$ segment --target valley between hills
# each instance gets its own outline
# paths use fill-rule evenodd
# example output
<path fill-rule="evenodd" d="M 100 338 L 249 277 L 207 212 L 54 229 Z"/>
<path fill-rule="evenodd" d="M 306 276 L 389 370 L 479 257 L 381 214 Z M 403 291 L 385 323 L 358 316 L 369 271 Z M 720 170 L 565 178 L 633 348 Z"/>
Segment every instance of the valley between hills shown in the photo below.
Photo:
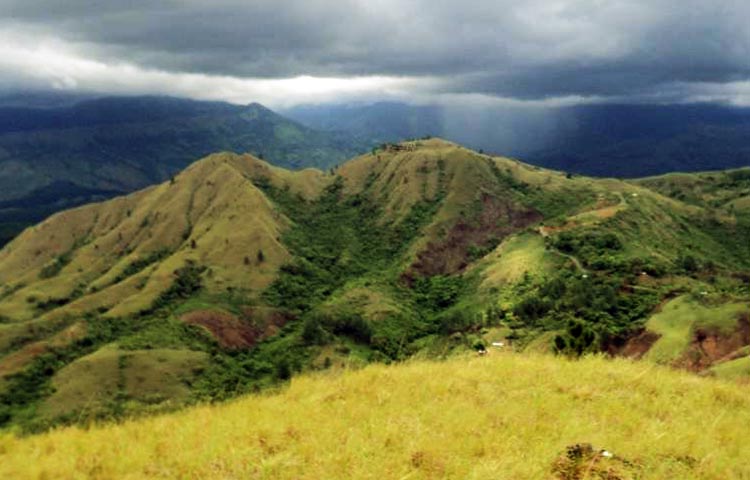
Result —
<path fill-rule="evenodd" d="M 428 361 L 450 358 L 448 369 L 456 369 L 470 355 L 487 352 L 500 369 L 531 362 L 543 370 L 559 361 L 576 393 L 597 399 L 593 382 L 576 388 L 571 359 L 598 353 L 641 360 L 640 364 L 583 359 L 581 368 L 641 369 L 672 381 L 740 396 L 750 375 L 750 169 L 669 175 L 628 181 L 589 178 L 534 167 L 512 159 L 485 155 L 434 137 L 381 146 L 329 170 L 285 170 L 248 154 L 216 153 L 196 162 L 170 180 L 132 194 L 58 213 L 24 232 L 0 251 L 0 424 L 21 433 L 169 412 L 181 407 L 219 401 L 276 388 L 301 375 L 310 383 L 321 375 L 361 375 L 348 373 L 374 363 L 428 362 L 386 369 L 442 369 Z M 454 467 L 436 452 L 422 452 L 414 465 L 445 473 Z M 657 364 L 685 370 L 691 374 L 669 373 Z M 654 401 L 667 401 L 668 393 L 657 392 Z M 266 402 L 261 395 L 243 402 Z"/>

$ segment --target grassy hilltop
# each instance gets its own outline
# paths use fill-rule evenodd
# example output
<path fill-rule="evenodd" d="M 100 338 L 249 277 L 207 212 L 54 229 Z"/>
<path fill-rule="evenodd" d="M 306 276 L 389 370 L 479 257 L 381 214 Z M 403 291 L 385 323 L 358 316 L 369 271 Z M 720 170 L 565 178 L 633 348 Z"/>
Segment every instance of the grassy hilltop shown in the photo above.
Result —
<path fill-rule="evenodd" d="M 701 378 L 645 363 L 589 357 L 578 362 L 545 356 L 493 352 L 483 358 L 461 356 L 444 362 L 415 361 L 396 366 L 371 366 L 357 372 L 311 374 L 293 380 L 289 388 L 273 394 L 249 396 L 224 405 L 195 407 L 180 413 L 84 430 L 72 427 L 29 438 L 0 437 L 0 476 L 17 479 L 34 478 L 279 478 L 310 479 L 389 478 L 604 479 L 711 479 L 746 478 L 750 473 L 746 427 L 750 421 L 748 387 Z"/>
<path fill-rule="evenodd" d="M 710 375 L 742 379 L 750 375 L 750 317 L 748 313 L 750 256 L 750 214 L 741 206 L 748 186 L 743 170 L 691 177 L 698 185 L 665 177 L 629 182 L 573 176 L 529 166 L 515 160 L 481 154 L 438 138 L 379 147 L 330 171 L 291 171 L 274 167 L 251 155 L 215 154 L 195 163 L 170 181 L 124 197 L 63 212 L 27 230 L 0 252 L 0 424 L 34 432 L 62 423 L 77 423 L 168 410 L 199 401 L 225 399 L 278 384 L 303 371 L 334 370 L 415 357 L 440 358 L 502 342 L 516 350 L 554 352 L 572 357 L 594 352 L 648 359 Z"/>

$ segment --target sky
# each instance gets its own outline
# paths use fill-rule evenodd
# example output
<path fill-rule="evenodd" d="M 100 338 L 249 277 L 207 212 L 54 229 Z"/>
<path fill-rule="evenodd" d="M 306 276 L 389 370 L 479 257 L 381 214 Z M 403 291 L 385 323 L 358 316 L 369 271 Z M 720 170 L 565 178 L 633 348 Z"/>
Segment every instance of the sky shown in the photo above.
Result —
<path fill-rule="evenodd" d="M 417 103 L 553 106 L 603 102 L 666 103 L 709 102 L 750 107 L 750 2 L 731 0 L 325 0 L 214 0 L 126 1 L 68 0 L 62 1 L 0 0 L 0 92 L 57 90 L 65 92 L 120 94 L 160 94 L 243 103 L 257 101 L 276 108 L 312 103 L 396 100 Z"/>

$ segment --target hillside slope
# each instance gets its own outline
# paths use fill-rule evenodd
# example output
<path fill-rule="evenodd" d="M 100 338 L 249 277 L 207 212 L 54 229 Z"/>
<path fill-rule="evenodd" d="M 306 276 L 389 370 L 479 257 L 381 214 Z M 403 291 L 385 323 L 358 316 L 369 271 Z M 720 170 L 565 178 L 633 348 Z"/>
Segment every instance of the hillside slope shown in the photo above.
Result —
<path fill-rule="evenodd" d="M 367 148 L 343 136 L 316 131 L 281 116 L 258 104 L 240 106 L 217 102 L 203 102 L 165 97 L 114 97 L 85 101 L 72 106 L 41 109 L 10 107 L 0 108 L 0 234 L 10 238 L 24 226 L 41 220 L 56 211 L 129 192 L 164 181 L 197 159 L 217 151 L 250 152 L 280 166 L 296 169 L 308 167 L 324 168 L 338 163 Z"/>
<path fill-rule="evenodd" d="M 0 421 L 34 431 L 53 425 L 173 408 L 196 401 L 223 399 L 271 386 L 299 372 L 405 359 L 412 356 L 440 357 L 501 342 L 518 350 L 544 350 L 575 356 L 598 351 L 640 357 L 652 347 L 671 352 L 654 360 L 717 375 L 745 376 L 750 337 L 746 336 L 750 222 L 738 212 L 669 198 L 638 183 L 570 176 L 505 158 L 484 155 L 438 138 L 386 145 L 327 172 L 315 170 L 287 171 L 248 155 L 216 154 L 197 162 L 169 182 L 123 197 L 61 213 L 26 231 L 0 253 Z M 685 316 L 668 303 L 676 298 L 701 315 Z M 703 321 L 717 312 L 721 321 Z"/>
<path fill-rule="evenodd" d="M 704 379 L 643 363 L 590 358 L 574 361 L 551 357 L 494 352 L 484 357 L 459 357 L 441 363 L 413 362 L 396 366 L 373 366 L 340 374 L 318 374 L 294 379 L 288 389 L 269 395 L 245 397 L 228 405 L 195 407 L 181 413 L 89 429 L 64 429 L 28 438 L 0 437 L 0 475 L 6 478 L 251 478 L 495 478 L 499 479 L 540 478 L 579 480 L 586 478 L 633 479 L 711 479 L 744 478 L 750 474 L 745 428 L 750 421 L 748 387 Z"/>

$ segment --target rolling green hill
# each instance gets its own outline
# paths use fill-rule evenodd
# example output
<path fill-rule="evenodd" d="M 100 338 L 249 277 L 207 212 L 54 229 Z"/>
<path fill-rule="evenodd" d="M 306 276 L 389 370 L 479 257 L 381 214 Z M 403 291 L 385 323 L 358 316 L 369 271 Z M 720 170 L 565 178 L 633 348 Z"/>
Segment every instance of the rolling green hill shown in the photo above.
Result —
<path fill-rule="evenodd" d="M 316 131 L 285 118 L 258 104 L 240 106 L 217 102 L 203 102 L 165 97 L 113 97 L 84 101 L 71 106 L 43 108 L 0 107 L 0 244 L 5 243 L 24 227 L 42 220 L 54 212 L 129 192 L 165 181 L 197 159 L 217 151 L 249 152 L 280 166 L 293 169 L 309 167 L 328 168 L 368 148 L 342 135 Z"/>
<path fill-rule="evenodd" d="M 605 351 L 687 368 L 709 375 L 743 377 L 750 348 L 748 314 L 750 255 L 750 222 L 740 209 L 666 196 L 650 179 L 636 182 L 579 177 L 533 167 L 511 159 L 487 156 L 437 138 L 385 145 L 326 172 L 312 169 L 293 171 L 275 167 L 251 155 L 215 154 L 195 163 L 171 180 L 130 195 L 60 213 L 23 233 L 0 252 L 0 421 L 32 431 L 60 423 L 73 423 L 167 410 L 198 401 L 223 399 L 272 386 L 303 371 L 339 369 L 412 357 L 442 357 L 468 350 L 484 350 L 496 342 L 518 351 L 547 351 L 569 356 Z M 736 202 L 744 195 L 741 185 L 721 185 L 721 201 Z"/>

